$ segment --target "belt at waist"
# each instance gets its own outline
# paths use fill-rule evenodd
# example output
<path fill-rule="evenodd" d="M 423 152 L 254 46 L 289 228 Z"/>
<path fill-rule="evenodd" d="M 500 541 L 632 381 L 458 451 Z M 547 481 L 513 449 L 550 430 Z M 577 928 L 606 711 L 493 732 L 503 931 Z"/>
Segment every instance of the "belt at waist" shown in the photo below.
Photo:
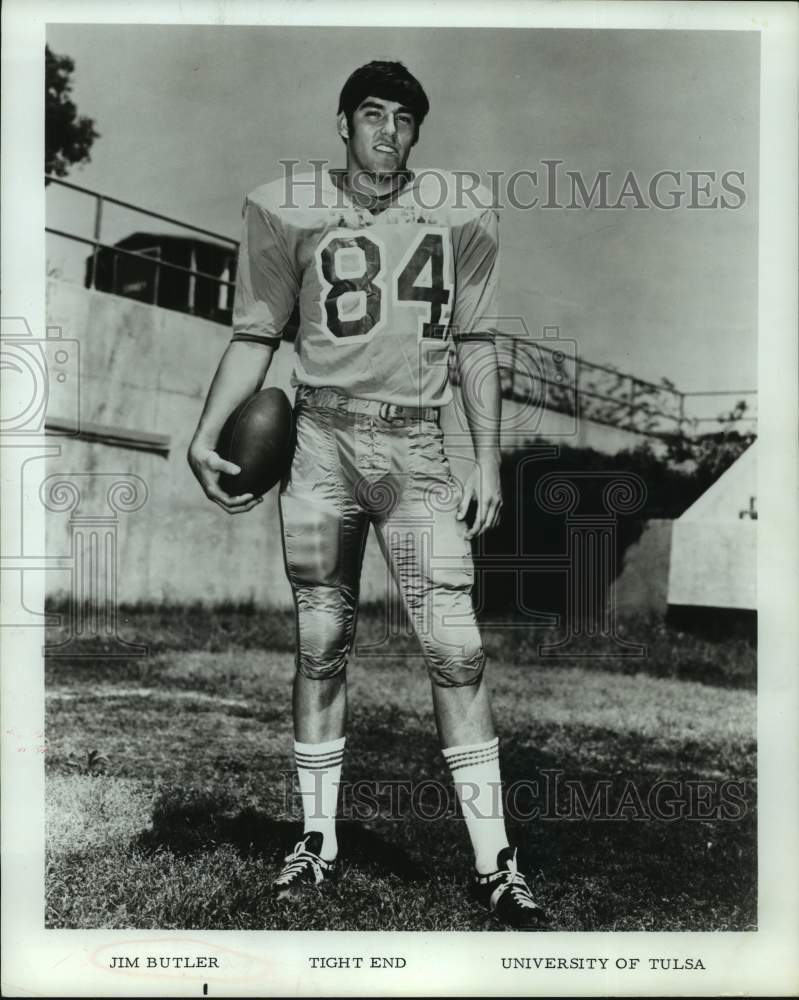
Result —
<path fill-rule="evenodd" d="M 390 423 L 425 421 L 438 421 L 440 412 L 439 407 L 414 407 L 349 396 L 333 388 L 299 385 L 296 392 L 295 405 L 305 405 L 335 409 L 344 412 L 374 416 Z"/>

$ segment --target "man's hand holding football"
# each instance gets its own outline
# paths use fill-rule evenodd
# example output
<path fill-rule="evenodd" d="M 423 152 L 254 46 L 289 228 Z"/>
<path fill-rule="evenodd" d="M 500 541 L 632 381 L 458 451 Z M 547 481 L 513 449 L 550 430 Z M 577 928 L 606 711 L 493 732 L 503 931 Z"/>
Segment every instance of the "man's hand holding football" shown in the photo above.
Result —
<path fill-rule="evenodd" d="M 230 496 L 218 485 L 221 473 L 235 476 L 241 472 L 240 466 L 221 458 L 215 449 L 221 430 L 229 414 L 245 399 L 252 395 L 263 382 L 271 362 L 273 347 L 246 343 L 231 343 L 222 358 L 213 379 L 202 414 L 187 453 L 188 463 L 208 498 L 231 514 L 246 512 L 262 501 L 252 493 Z"/>
<path fill-rule="evenodd" d="M 249 493 L 236 496 L 231 496 L 224 492 L 219 485 L 220 474 L 236 475 L 241 471 L 240 467 L 231 462 L 223 460 L 214 450 L 194 440 L 189 449 L 187 457 L 190 466 L 207 497 L 231 514 L 242 513 L 248 511 L 261 502 L 262 498 Z"/>

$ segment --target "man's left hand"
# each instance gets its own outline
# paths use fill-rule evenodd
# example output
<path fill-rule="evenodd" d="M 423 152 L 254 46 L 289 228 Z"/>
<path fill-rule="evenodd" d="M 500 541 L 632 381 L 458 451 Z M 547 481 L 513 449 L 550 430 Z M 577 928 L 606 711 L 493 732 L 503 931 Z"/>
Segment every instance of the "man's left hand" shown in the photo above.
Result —
<path fill-rule="evenodd" d="M 472 500 L 476 500 L 477 506 L 473 524 L 467 531 L 467 540 L 476 537 L 498 525 L 500 520 L 502 504 L 500 473 L 500 464 L 498 458 L 478 459 L 464 486 L 463 496 L 456 515 L 459 521 L 465 519 Z"/>

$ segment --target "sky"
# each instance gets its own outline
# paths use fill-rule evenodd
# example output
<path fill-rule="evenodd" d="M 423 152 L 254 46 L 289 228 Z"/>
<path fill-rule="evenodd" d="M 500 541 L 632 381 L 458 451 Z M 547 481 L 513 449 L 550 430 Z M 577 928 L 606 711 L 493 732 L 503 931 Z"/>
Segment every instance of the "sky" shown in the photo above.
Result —
<path fill-rule="evenodd" d="M 274 27 L 61 25 L 48 26 L 49 47 L 75 60 L 74 98 L 81 113 L 94 117 L 99 134 L 89 163 L 70 172 L 73 182 L 235 238 L 244 194 L 277 175 L 279 160 L 324 158 L 342 166 L 344 149 L 334 130 L 338 91 L 353 68 L 374 58 L 400 59 L 422 81 L 432 105 L 409 163 L 410 167 L 503 172 L 538 170 L 539 189 L 520 181 L 519 197 L 546 199 L 543 160 L 562 160 L 561 170 L 579 171 L 589 186 L 598 171 L 608 171 L 611 200 L 616 202 L 627 172 L 634 171 L 648 207 L 614 209 L 524 209 L 505 204 L 500 216 L 501 309 L 510 326 L 522 319 L 533 336 L 555 325 L 586 360 L 610 364 L 657 383 L 665 377 L 687 391 L 756 388 L 759 39 L 755 32 L 580 31 L 559 29 Z M 729 171 L 743 172 L 744 197 L 726 195 L 735 208 L 689 208 L 690 171 L 716 171 L 710 197 L 723 194 L 719 177 Z M 50 186 L 47 195 L 48 225 L 90 236 L 92 215 L 86 200 Z M 680 183 L 661 182 L 662 200 L 672 185 L 686 192 L 682 207 L 669 211 L 652 207 L 646 190 L 651 178 L 663 169 L 681 171 Z M 50 238 L 48 265 L 72 278 L 84 249 Z M 102 239 L 111 242 L 151 223 L 108 209 Z M 569 202 L 568 184 L 559 199 Z"/>

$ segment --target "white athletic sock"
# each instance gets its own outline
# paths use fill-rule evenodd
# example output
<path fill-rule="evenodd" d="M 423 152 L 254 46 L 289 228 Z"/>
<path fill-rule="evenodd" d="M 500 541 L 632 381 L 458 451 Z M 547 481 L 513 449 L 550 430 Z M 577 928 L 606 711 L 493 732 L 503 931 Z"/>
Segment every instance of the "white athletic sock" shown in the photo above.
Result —
<path fill-rule="evenodd" d="M 294 750 L 304 814 L 304 833 L 315 831 L 321 832 L 324 837 L 320 856 L 326 861 L 332 861 L 337 857 L 338 847 L 335 826 L 338 796 L 345 742 L 345 736 L 335 740 L 314 744 L 294 742 Z"/>
<path fill-rule="evenodd" d="M 488 874 L 497 870 L 497 855 L 504 848 L 509 847 L 504 821 L 499 766 L 498 737 L 484 743 L 446 748 L 442 752 L 450 768 L 475 855 L 475 867 L 480 874 Z"/>

